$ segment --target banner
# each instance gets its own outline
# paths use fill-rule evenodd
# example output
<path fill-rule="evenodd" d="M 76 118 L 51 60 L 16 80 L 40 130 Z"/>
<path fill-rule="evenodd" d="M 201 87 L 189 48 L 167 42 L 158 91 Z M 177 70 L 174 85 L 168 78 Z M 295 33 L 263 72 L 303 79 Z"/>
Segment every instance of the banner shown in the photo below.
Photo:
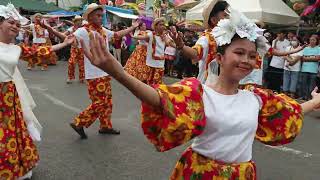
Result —
<path fill-rule="evenodd" d="M 154 9 L 153 8 L 153 4 L 155 0 L 146 0 L 145 10 L 146 12 L 146 16 L 149 17 L 153 17 L 153 13 Z"/>

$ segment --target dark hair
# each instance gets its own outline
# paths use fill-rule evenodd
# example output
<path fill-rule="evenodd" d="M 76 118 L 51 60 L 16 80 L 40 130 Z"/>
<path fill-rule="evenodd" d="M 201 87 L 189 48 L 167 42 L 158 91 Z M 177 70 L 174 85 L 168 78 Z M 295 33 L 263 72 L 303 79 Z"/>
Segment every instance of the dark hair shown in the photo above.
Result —
<path fill-rule="evenodd" d="M 281 30 L 277 33 L 281 33 L 286 34 L 286 31 L 285 30 Z"/>
<path fill-rule="evenodd" d="M 240 39 L 245 39 L 243 38 L 242 38 L 238 35 L 236 33 L 232 39 L 230 44 L 227 44 L 222 46 L 218 46 L 217 49 L 217 53 L 219 53 L 223 55 L 224 55 L 227 49 L 232 43 L 234 41 Z M 257 44 L 255 43 L 256 48 L 257 48 Z"/>
<path fill-rule="evenodd" d="M 294 36 L 296 39 L 297 37 L 297 41 L 298 40 L 300 44 L 304 42 L 303 41 L 301 37 L 299 36 Z"/>
<path fill-rule="evenodd" d="M 209 16 L 208 23 L 209 24 L 211 24 L 210 21 L 211 18 L 215 16 L 220 12 L 224 11 L 228 8 L 229 4 L 225 1 L 218 1 L 214 6 Z"/>
<path fill-rule="evenodd" d="M 0 16 L 0 23 L 2 23 L 5 19 L 3 16 Z"/>
<path fill-rule="evenodd" d="M 315 33 L 313 34 L 309 37 L 309 41 L 310 43 L 310 38 L 313 37 L 315 37 L 317 46 L 319 43 L 319 38 L 318 34 Z"/>

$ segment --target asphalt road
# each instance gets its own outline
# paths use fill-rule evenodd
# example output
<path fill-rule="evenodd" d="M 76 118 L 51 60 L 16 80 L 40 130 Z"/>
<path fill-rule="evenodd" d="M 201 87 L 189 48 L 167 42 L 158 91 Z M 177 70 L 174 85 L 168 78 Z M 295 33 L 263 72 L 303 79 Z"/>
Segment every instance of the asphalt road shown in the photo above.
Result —
<path fill-rule="evenodd" d="M 35 113 L 44 128 L 42 142 L 38 144 L 41 160 L 39 164 L 34 170 L 33 180 L 107 180 L 111 179 L 120 180 L 132 179 L 137 180 L 161 180 L 168 179 L 170 173 L 181 153 L 187 146 L 177 148 L 165 153 L 158 153 L 144 136 L 140 128 L 139 101 L 124 88 L 114 81 L 112 83 L 112 88 L 114 105 L 112 117 L 114 127 L 122 131 L 120 136 L 98 135 L 98 121 L 89 128 L 85 130 L 88 136 L 88 140 L 80 140 L 78 136 L 69 126 L 74 117 L 90 103 L 87 93 L 86 85 L 75 82 L 70 85 L 66 85 L 67 63 L 60 61 L 57 66 L 49 66 L 49 70 L 45 72 L 40 71 L 40 68 L 32 71 L 26 71 L 26 66 L 22 61 L 20 69 L 37 104 Z M 318 180 L 320 176 L 320 120 L 316 119 L 317 114 L 306 116 L 302 134 L 291 144 L 284 147 L 273 148 L 265 146 L 258 142 L 254 143 L 253 156 L 257 164 L 258 176 L 259 180 Z M 166 79 L 167 83 L 173 79 Z"/>

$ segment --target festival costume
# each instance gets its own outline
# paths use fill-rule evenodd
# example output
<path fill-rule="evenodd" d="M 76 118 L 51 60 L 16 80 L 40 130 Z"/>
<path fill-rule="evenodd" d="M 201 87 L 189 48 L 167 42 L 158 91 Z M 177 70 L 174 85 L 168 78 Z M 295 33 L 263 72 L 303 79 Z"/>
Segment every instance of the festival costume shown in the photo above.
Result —
<path fill-rule="evenodd" d="M 199 64 L 199 73 L 197 78 L 201 83 L 205 83 L 207 79 L 208 75 L 209 71 L 208 73 L 209 64 L 214 60 L 217 53 L 217 45 L 214 38 L 211 33 L 211 29 L 208 29 L 203 33 L 196 43 L 192 48 L 196 50 L 197 51 L 198 59 L 200 59 Z"/>
<path fill-rule="evenodd" d="M 88 128 L 98 117 L 100 121 L 100 129 L 105 128 L 112 129 L 111 117 L 112 111 L 112 98 L 111 85 L 110 83 L 111 79 L 108 74 L 91 64 L 91 62 L 84 55 L 85 73 L 85 77 L 87 81 L 88 92 L 92 103 L 82 112 L 75 118 L 73 123 L 77 127 L 84 127 Z M 115 33 L 106 29 L 102 27 L 98 27 L 92 24 L 88 24 L 83 27 L 76 30 L 74 33 L 78 40 L 83 39 L 84 43 L 89 47 L 89 43 L 90 41 L 89 37 L 89 33 L 98 33 L 106 40 L 107 48 L 109 39 L 116 35 Z"/>
<path fill-rule="evenodd" d="M 48 58 L 48 65 L 56 65 L 58 60 L 58 56 L 57 56 L 56 52 L 52 52 L 50 56 Z M 46 37 L 46 44 L 45 42 L 44 46 L 52 46 L 52 43 L 50 38 L 48 37 Z"/>
<path fill-rule="evenodd" d="M 39 24 L 37 23 L 35 23 L 30 25 L 32 32 L 33 38 L 32 49 L 36 50 L 37 49 L 40 47 L 47 46 L 49 47 L 52 46 L 52 43 L 49 37 L 49 35 L 48 31 Z M 32 56 L 27 58 L 28 60 L 28 69 L 30 69 L 34 68 L 35 65 L 42 66 L 42 70 L 46 70 L 48 68 L 48 64 L 52 65 L 56 65 L 57 63 L 58 57 L 55 52 L 51 52 L 50 56 L 47 56 L 45 57 L 40 54 L 35 53 L 34 52 Z"/>
<path fill-rule="evenodd" d="M 21 55 L 26 56 L 30 55 L 31 50 L 11 44 L 0 43 L 0 110 L 0 171 L 0 180 L 1 178 L 12 180 L 31 173 L 31 171 L 36 165 L 39 160 L 39 155 L 36 147 L 33 141 L 41 141 L 40 134 L 42 128 L 31 110 L 36 106 L 17 68 L 18 61 Z M 50 47 L 39 47 L 42 55 L 50 55 L 51 51 Z"/>
<path fill-rule="evenodd" d="M 286 144 L 294 140 L 301 130 L 303 118 L 302 109 L 297 102 L 282 94 L 275 95 L 270 91 L 266 91 L 252 86 L 247 88 L 251 90 L 241 90 L 235 95 L 226 95 L 220 94 L 194 78 L 190 78 L 169 86 L 165 85 L 158 85 L 154 86 L 160 95 L 161 101 L 161 108 L 153 108 L 146 104 L 142 103 L 142 128 L 146 136 L 152 144 L 154 144 L 158 151 L 166 151 L 183 144 L 194 138 L 192 145 L 185 151 L 176 165 L 171 175 L 170 179 L 201 179 L 256 180 L 256 170 L 254 162 L 251 160 L 252 152 L 252 146 L 254 138 L 265 144 L 272 145 L 281 145 Z M 246 107 L 242 107 L 245 100 Z"/>
<path fill-rule="evenodd" d="M 164 54 L 165 50 L 165 41 L 159 36 L 154 32 L 148 32 L 149 41 L 147 47 L 146 67 L 147 75 L 148 75 L 146 84 L 150 85 L 157 84 L 161 84 L 162 82 L 162 78 L 164 74 L 165 58 Z"/>
<path fill-rule="evenodd" d="M 170 179 L 175 180 L 208 179 L 247 180 L 256 180 L 256 168 L 252 158 L 252 147 L 254 139 L 271 146 L 282 145 L 292 142 L 301 130 L 303 121 L 303 110 L 299 103 L 283 94 L 275 94 L 269 90 L 265 90 L 249 85 L 243 90 L 238 89 L 237 93 L 230 95 L 221 94 L 193 77 L 171 85 L 158 85 L 154 86 L 160 97 L 160 107 L 152 107 L 142 102 L 142 130 L 151 143 L 155 145 L 158 151 L 163 152 L 181 145 L 193 139 L 193 143 L 183 154 L 174 169 Z M 228 45 L 232 43 L 232 38 L 237 35 L 241 38 L 246 39 L 256 44 L 258 52 L 264 54 L 268 48 L 266 44 L 266 39 L 262 36 L 263 30 L 259 28 L 242 14 L 229 8 L 230 19 L 221 20 L 212 31 L 218 46 Z"/>
<path fill-rule="evenodd" d="M 78 64 L 79 74 L 79 80 L 82 81 L 85 79 L 84 61 L 84 56 L 83 51 L 82 49 L 78 47 L 78 43 L 76 42 L 74 42 L 71 47 L 70 53 L 70 57 L 68 61 L 68 80 L 74 80 L 75 78 L 75 68 L 76 64 Z M 76 31 L 75 27 L 72 27 L 67 30 L 72 34 Z"/>
<path fill-rule="evenodd" d="M 146 64 L 147 48 L 148 43 L 147 42 L 143 40 L 139 40 L 135 50 L 134 51 L 128 59 L 125 66 L 124 67 L 125 71 L 128 72 L 128 73 L 141 81 L 146 83 L 148 79 L 148 71 L 149 69 Z M 138 36 L 143 36 L 147 35 L 147 32 L 145 31 L 140 31 L 138 34 Z"/>

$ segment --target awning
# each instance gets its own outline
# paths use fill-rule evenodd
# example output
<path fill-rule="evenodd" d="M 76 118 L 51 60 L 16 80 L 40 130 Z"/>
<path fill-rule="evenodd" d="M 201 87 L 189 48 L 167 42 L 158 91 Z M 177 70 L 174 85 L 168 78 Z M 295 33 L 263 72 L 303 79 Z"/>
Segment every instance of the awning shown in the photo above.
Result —
<path fill-rule="evenodd" d="M 123 13 L 109 10 L 106 10 L 109 12 L 122 18 L 133 19 L 138 19 L 138 16 L 136 15 Z"/>
<path fill-rule="evenodd" d="M 122 18 L 133 19 L 138 19 L 138 16 L 133 14 L 133 11 L 131 10 L 119 8 L 110 6 L 106 6 L 106 11 L 111 13 Z"/>
<path fill-rule="evenodd" d="M 72 16 L 81 15 L 83 12 L 82 11 L 74 12 L 62 10 L 58 10 L 60 11 L 54 11 L 47 14 L 48 15 L 64 16 Z"/>
<path fill-rule="evenodd" d="M 54 5 L 54 3 L 46 3 L 45 1 L 39 0 L 0 0 L 0 5 L 6 5 L 10 2 L 17 8 L 21 8 L 29 11 L 36 12 L 48 12 L 60 10 L 62 9 Z"/>
<path fill-rule="evenodd" d="M 297 24 L 299 21 L 299 16 L 289 7 L 282 1 L 278 0 L 225 0 L 230 4 L 232 8 L 244 13 L 247 17 L 253 20 L 258 21 L 274 24 L 284 25 L 288 25 Z M 210 0 L 204 0 L 199 4 L 186 12 L 186 20 L 203 20 L 202 13 L 204 8 Z"/>

